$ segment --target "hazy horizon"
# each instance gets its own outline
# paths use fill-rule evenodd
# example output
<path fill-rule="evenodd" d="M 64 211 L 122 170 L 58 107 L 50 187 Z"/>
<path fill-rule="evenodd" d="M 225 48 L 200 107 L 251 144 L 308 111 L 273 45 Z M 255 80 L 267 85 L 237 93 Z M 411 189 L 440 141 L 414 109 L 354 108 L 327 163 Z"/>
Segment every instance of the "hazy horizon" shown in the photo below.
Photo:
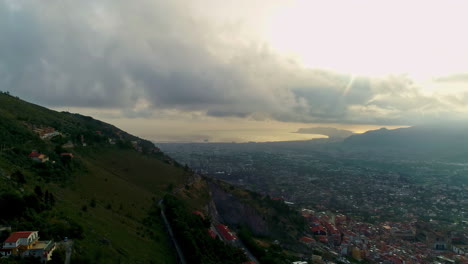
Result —
<path fill-rule="evenodd" d="M 302 128 L 329 127 L 347 130 L 357 133 L 382 127 L 392 128 L 444 121 L 466 121 L 468 116 L 468 38 L 462 33 L 468 19 L 464 12 L 468 4 L 460 1 L 381 1 L 357 0 L 349 1 L 249 0 L 229 1 L 201 0 L 190 1 L 174 0 L 111 1 L 107 0 L 19 1 L 0 0 L 0 88 L 26 100 L 55 109 L 86 114 L 118 126 L 123 129 L 154 141 L 268 141 L 308 139 L 317 135 L 294 132 Z"/>

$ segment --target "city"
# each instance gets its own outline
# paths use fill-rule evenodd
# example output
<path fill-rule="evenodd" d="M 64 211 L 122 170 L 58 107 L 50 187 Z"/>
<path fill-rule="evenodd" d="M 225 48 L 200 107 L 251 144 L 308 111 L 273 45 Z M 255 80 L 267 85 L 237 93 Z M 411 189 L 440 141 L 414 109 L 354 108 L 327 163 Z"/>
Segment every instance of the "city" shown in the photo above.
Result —
<path fill-rule="evenodd" d="M 392 263 L 431 263 L 436 260 L 442 263 L 451 263 L 448 259 L 464 264 L 466 248 L 468 224 L 465 217 L 468 200 L 468 185 L 457 182 L 457 176 L 467 172 L 468 164 L 454 164 L 413 160 L 390 160 L 376 156 L 364 160 L 357 156 L 339 155 L 332 151 L 317 150 L 306 153 L 277 147 L 273 144 L 264 143 L 230 144 L 204 143 L 200 144 L 162 144 L 161 148 L 182 164 L 186 164 L 198 173 L 221 179 L 239 186 L 259 192 L 277 200 L 281 200 L 302 212 L 312 226 L 322 226 L 329 239 L 321 241 L 329 246 L 339 254 L 348 255 L 374 263 L 387 259 L 399 259 L 406 262 L 388 262 Z M 330 225 L 335 226 L 339 232 L 331 230 Z M 341 234 L 332 239 L 334 233 Z"/>

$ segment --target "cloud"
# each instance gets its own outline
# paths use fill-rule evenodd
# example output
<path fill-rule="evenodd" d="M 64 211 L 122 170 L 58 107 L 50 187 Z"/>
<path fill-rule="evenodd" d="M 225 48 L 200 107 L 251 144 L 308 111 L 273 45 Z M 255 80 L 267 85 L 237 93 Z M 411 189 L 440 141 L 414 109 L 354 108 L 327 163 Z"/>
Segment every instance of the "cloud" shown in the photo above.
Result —
<path fill-rule="evenodd" d="M 457 74 L 456 74 L 440 77 L 435 80 L 437 82 L 468 82 L 468 73 L 459 73 Z"/>
<path fill-rule="evenodd" d="M 261 40 L 254 38 L 243 23 L 219 20 L 215 14 L 200 14 L 200 3 L 214 3 L 207 0 L 187 1 L 144 0 L 138 1 L 116 0 L 83 1 L 61 0 L 42 1 L 28 0 L 14 1 L 0 0 L 0 90 L 7 90 L 30 101 L 56 107 L 82 107 L 120 110 L 123 117 L 151 117 L 163 111 L 202 112 L 206 115 L 221 118 L 233 116 L 258 120 L 269 119 L 291 122 L 410 124 L 415 121 L 450 114 L 453 108 L 443 100 L 425 95 L 406 76 L 393 76 L 382 78 L 369 78 L 316 69 L 305 69 L 289 58 L 277 53 Z M 269 1 L 257 0 L 254 5 L 257 11 L 268 6 Z M 232 10 L 242 15 L 242 10 Z"/>

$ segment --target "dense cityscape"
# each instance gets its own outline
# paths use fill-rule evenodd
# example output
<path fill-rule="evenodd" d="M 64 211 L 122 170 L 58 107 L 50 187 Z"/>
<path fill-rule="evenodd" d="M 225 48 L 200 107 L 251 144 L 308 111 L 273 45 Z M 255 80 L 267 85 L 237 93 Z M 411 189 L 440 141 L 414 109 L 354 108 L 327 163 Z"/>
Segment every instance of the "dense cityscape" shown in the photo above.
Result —
<path fill-rule="evenodd" d="M 467 222 L 465 217 L 468 200 L 468 186 L 457 176 L 467 172 L 468 165 L 433 161 L 403 160 L 374 157 L 363 160 L 357 155 L 342 155 L 322 149 L 318 151 L 297 151 L 286 148 L 277 148 L 273 145 L 252 143 L 238 144 L 163 144 L 162 148 L 182 164 L 186 164 L 201 174 L 212 176 L 267 195 L 276 200 L 281 200 L 295 208 L 302 211 L 302 215 L 308 219 L 312 232 L 320 243 L 329 246 L 339 255 L 350 256 L 356 260 L 366 260 L 372 263 L 445 263 L 466 262 Z M 320 236 L 322 229 L 325 237 Z"/>

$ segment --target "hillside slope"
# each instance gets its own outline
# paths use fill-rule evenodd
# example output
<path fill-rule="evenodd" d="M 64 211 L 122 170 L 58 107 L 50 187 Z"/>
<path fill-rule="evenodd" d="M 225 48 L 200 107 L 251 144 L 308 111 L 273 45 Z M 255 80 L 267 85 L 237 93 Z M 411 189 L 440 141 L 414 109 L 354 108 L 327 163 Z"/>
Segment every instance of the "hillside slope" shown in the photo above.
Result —
<path fill-rule="evenodd" d="M 64 263 L 66 251 L 61 241 L 66 237 L 74 242 L 70 263 L 176 263 L 175 255 L 165 229 L 160 212 L 162 206 L 185 257 L 192 263 L 243 263 L 255 255 L 260 263 L 290 263 L 290 260 L 310 253 L 310 249 L 299 242 L 298 238 L 309 233 L 306 224 L 298 212 L 280 201 L 219 181 L 194 174 L 188 167 L 183 167 L 162 152 L 150 142 L 131 135 L 111 125 L 77 114 L 61 113 L 28 103 L 7 94 L 0 93 L 0 213 L 0 226 L 11 226 L 12 231 L 38 230 L 42 239 L 52 239 L 59 243 L 59 249 L 54 252 L 51 263 Z M 246 245 L 212 237 L 209 230 L 219 232 L 219 224 L 228 224 Z M 30 263 L 18 259 L 8 263 Z M 8 235 L 0 233 L 0 241 Z M 247 248 L 253 255 L 245 254 Z"/>
<path fill-rule="evenodd" d="M 0 226 L 12 226 L 12 231 L 27 230 L 39 230 L 41 238 L 59 241 L 67 236 L 74 241 L 72 263 L 174 263 L 174 255 L 155 206 L 165 193 L 185 182 L 189 174 L 175 162 L 161 152 L 152 143 L 129 134 L 111 125 L 80 115 L 53 111 L 21 100 L 8 94 L 0 93 L 0 212 L 11 212 L 0 216 Z M 39 160 L 29 155 L 33 152 L 44 154 L 48 161 Z M 64 253 L 59 250 L 54 258 L 59 262 Z"/>

